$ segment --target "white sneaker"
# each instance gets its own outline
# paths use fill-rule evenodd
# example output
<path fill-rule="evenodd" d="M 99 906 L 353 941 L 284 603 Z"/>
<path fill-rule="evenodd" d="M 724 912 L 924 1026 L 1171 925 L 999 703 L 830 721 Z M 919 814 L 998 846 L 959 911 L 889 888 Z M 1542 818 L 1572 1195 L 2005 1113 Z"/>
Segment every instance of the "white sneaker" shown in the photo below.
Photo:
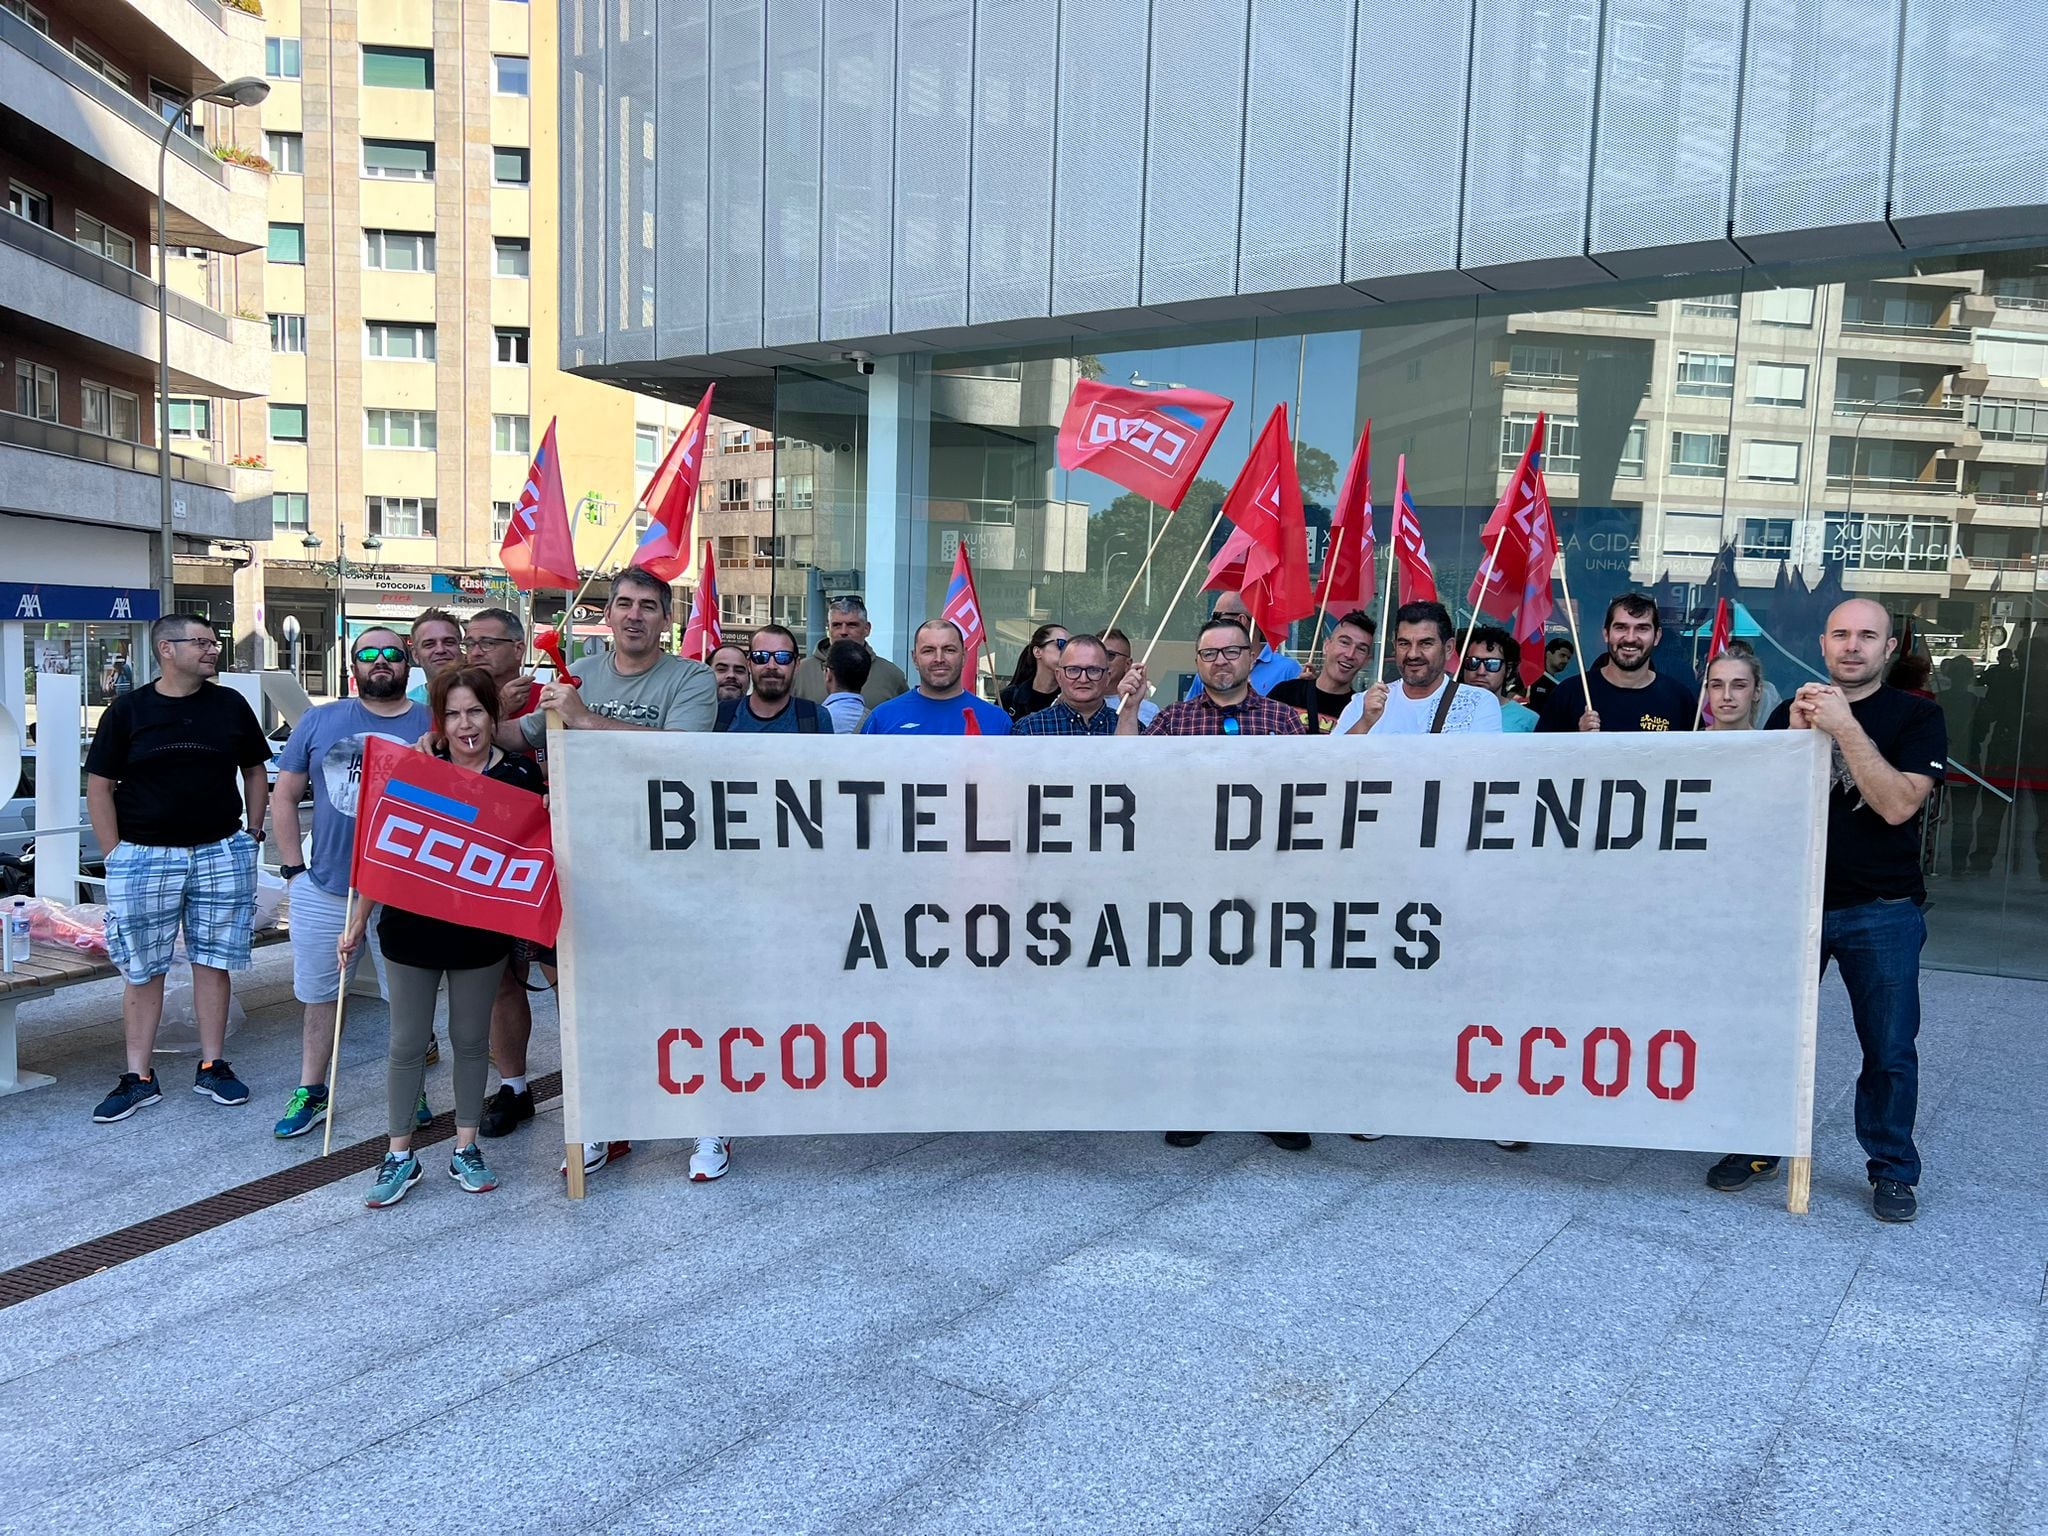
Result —
<path fill-rule="evenodd" d="M 725 1175 L 730 1165 L 730 1137 L 698 1137 L 689 1163 L 689 1176 L 692 1182 L 703 1182 L 717 1179 Z"/>
<path fill-rule="evenodd" d="M 1515 1151 L 1528 1149 L 1529 1143 L 1522 1141 L 1495 1139 L 1494 1144 L 1501 1149 Z"/>
<path fill-rule="evenodd" d="M 1370 1142 L 1382 1139 L 1382 1133 L 1350 1133 L 1350 1139 L 1362 1142 Z"/>
<path fill-rule="evenodd" d="M 583 1144 L 583 1165 L 586 1175 L 603 1167 L 610 1159 L 610 1143 L 603 1141 L 588 1141 Z M 566 1154 L 557 1172 L 566 1175 L 568 1169 Z"/>

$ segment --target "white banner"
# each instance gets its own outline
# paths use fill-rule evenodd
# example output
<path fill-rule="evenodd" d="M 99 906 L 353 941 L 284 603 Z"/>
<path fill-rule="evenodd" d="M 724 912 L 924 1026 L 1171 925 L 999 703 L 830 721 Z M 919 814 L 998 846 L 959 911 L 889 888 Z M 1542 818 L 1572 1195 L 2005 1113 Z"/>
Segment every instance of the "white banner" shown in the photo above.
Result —
<path fill-rule="evenodd" d="M 1818 733 L 1318 739 L 838 739 L 555 731 L 550 739 L 553 826 L 567 909 L 560 944 L 567 1137 L 585 1139 L 903 1131 L 1180 1129 L 1350 1131 L 1807 1155 L 1810 1134 L 1827 753 Z"/>

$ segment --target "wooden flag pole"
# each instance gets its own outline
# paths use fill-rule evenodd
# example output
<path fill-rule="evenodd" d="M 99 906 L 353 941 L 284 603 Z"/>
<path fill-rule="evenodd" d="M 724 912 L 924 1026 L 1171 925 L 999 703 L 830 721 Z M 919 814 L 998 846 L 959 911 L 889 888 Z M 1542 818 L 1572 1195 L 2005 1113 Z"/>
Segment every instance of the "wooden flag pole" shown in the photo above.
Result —
<path fill-rule="evenodd" d="M 1586 652 L 1580 642 L 1575 605 L 1570 591 L 1568 573 L 1568 562 L 1560 552 L 1556 560 L 1558 578 L 1562 586 L 1567 618 L 1576 659 L 1579 665 L 1582 679 L 1587 678 L 1589 662 Z M 1589 685 L 1582 681 L 1585 709 L 1591 709 Z"/>
<path fill-rule="evenodd" d="M 1314 660 L 1320 643 L 1327 618 L 1331 589 L 1328 579 L 1332 564 L 1338 559 L 1344 534 L 1347 530 L 1340 527 L 1333 536 L 1331 548 L 1326 555 L 1324 568 L 1325 582 L 1324 596 L 1311 637 L 1309 659 Z"/>
<path fill-rule="evenodd" d="M 1178 510 L 1167 509 L 1166 519 L 1159 529 L 1110 620 L 1103 633 L 1116 628 L 1125 609 L 1150 565 Z"/>
<path fill-rule="evenodd" d="M 1465 653 L 1469 650 L 1472 636 L 1478 625 L 1482 604 L 1476 601 L 1464 641 L 1458 653 L 1458 664 L 1461 672 Z M 1498 533 L 1486 566 L 1482 570 L 1490 569 L 1498 573 L 1497 561 L 1500 549 L 1509 530 L 1506 521 Z"/>
<path fill-rule="evenodd" d="M 1166 627 L 1197 567 L 1203 563 L 1208 554 L 1208 547 L 1221 523 L 1228 501 L 1227 497 L 1219 505 L 1208 531 L 1199 542 L 1194 555 L 1156 629 L 1138 665 L 1147 666 Z"/>
<path fill-rule="evenodd" d="M 598 563 L 575 591 L 573 598 L 565 607 L 558 631 L 565 641 L 574 613 L 615 551 L 619 541 L 627 528 L 632 526 L 642 503 L 636 500 L 633 508 L 621 522 Z"/>
<path fill-rule="evenodd" d="M 1382 587 L 1382 606 L 1379 624 L 1376 633 L 1376 652 L 1372 680 L 1374 684 L 1384 681 L 1384 664 L 1388 638 L 1388 630 L 1392 607 L 1393 592 L 1398 572 L 1398 560 L 1390 546 L 1389 560 Z"/>
<path fill-rule="evenodd" d="M 339 982 L 327 1080 L 328 1092 L 328 1107 L 323 1136 L 323 1157 L 330 1154 L 338 1073 L 338 1062 L 346 1004 L 349 990 L 349 966 L 337 957 Z M 351 926 L 357 898 L 357 891 L 352 882 L 346 900 L 342 931 L 345 935 Z M 369 940 L 366 931 L 365 944 Z"/>

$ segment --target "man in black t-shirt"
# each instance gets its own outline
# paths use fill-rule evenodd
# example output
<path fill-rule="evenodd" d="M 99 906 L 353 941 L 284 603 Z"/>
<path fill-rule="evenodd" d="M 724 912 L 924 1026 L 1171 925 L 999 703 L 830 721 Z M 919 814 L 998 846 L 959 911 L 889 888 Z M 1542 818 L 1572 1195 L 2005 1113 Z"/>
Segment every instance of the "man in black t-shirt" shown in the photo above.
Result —
<path fill-rule="evenodd" d="M 1661 636 L 1661 624 L 1655 601 L 1642 593 L 1624 593 L 1609 604 L 1602 630 L 1608 651 L 1580 676 L 1559 680 L 1545 702 L 1536 728 L 1540 732 L 1596 731 L 1651 732 L 1694 729 L 1699 706 L 1693 683 L 1656 674 L 1651 659 Z"/>
<path fill-rule="evenodd" d="M 103 714 L 86 759 L 88 807 L 93 830 L 105 855 L 108 951 L 123 975 L 127 1069 L 92 1117 L 101 1124 L 122 1120 L 162 1097 L 151 1066 L 167 974 L 181 927 L 193 969 L 194 1002 L 201 1052 L 193 1091 L 228 1105 L 246 1104 L 249 1094 L 222 1058 L 231 972 L 248 968 L 258 859 L 268 795 L 265 767 L 271 751 L 253 711 L 239 693 L 214 685 L 222 643 L 203 620 L 172 614 L 154 622 L 149 636 L 160 676 L 152 685 L 119 696 Z"/>
<path fill-rule="evenodd" d="M 1920 865 L 1922 807 L 1946 773 L 1947 725 L 1936 701 L 1882 685 L 1896 642 L 1888 612 L 1873 600 L 1857 599 L 1837 605 L 1821 639 L 1830 684 L 1808 684 L 1771 714 L 1767 729 L 1816 728 L 1832 738 L 1833 774 L 1829 797 L 1821 947 L 1823 969 L 1832 958 L 1846 986 L 1864 1058 L 1855 1101 L 1855 1129 L 1867 1156 L 1875 1216 L 1890 1223 L 1914 1220 L 1921 1163 L 1912 1137 L 1917 1105 L 1918 970 L 1926 930 L 1921 908 L 1926 896 Z M 1713 1188 L 1733 1190 L 1774 1171 L 1777 1159 L 1736 1155 L 1722 1159 L 1708 1175 Z"/>
<path fill-rule="evenodd" d="M 1321 666 L 1313 678 L 1306 675 L 1277 683 L 1267 697 L 1296 710 L 1307 735 L 1328 734 L 1352 698 L 1354 678 L 1370 663 L 1377 622 L 1363 610 L 1353 610 L 1337 620 L 1324 644 Z"/>

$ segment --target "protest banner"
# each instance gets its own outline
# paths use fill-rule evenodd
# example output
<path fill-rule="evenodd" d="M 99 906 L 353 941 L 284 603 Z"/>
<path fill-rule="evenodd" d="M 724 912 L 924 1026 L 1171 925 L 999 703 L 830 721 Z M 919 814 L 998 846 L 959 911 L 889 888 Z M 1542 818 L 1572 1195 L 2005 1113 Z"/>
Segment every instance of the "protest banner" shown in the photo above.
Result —
<path fill-rule="evenodd" d="M 1809 1156 L 1828 744 L 1815 732 L 1624 736 L 980 741 L 864 738 L 809 750 L 779 738 L 550 732 L 554 841 L 565 897 L 559 943 L 567 1139 L 925 1131 L 1294 1130 L 1504 1139 Z"/>

